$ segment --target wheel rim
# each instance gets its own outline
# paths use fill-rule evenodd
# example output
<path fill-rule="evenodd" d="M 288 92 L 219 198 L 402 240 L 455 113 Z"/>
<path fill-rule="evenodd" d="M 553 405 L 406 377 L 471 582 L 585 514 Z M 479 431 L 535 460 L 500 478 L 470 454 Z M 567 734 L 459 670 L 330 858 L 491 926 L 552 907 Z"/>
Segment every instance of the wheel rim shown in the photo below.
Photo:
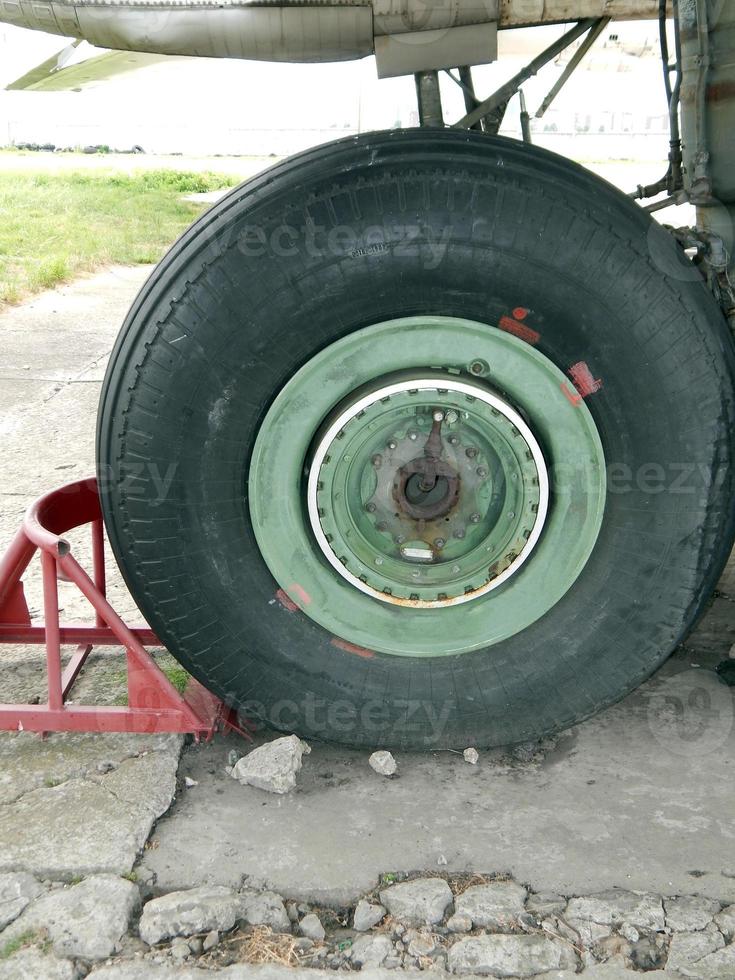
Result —
<path fill-rule="evenodd" d="M 407 656 L 430 657 L 468 652 L 496 643 L 524 629 L 557 603 L 578 577 L 594 546 L 602 523 L 605 495 L 604 454 L 593 419 L 583 401 L 569 397 L 568 379 L 541 353 L 516 338 L 484 324 L 452 318 L 428 317 L 391 321 L 357 331 L 320 352 L 286 383 L 262 423 L 251 462 L 248 489 L 251 515 L 258 546 L 279 587 L 313 620 L 355 648 Z M 438 429 L 442 452 L 426 452 L 429 436 Z"/>
<path fill-rule="evenodd" d="M 307 496 L 310 525 L 323 555 L 341 577 L 362 592 L 388 604 L 437 609 L 476 600 L 509 580 L 529 557 L 543 529 L 548 507 L 549 485 L 545 461 L 538 441 L 517 411 L 485 385 L 446 376 L 411 376 L 378 387 L 338 409 L 319 438 L 309 464 Z"/>

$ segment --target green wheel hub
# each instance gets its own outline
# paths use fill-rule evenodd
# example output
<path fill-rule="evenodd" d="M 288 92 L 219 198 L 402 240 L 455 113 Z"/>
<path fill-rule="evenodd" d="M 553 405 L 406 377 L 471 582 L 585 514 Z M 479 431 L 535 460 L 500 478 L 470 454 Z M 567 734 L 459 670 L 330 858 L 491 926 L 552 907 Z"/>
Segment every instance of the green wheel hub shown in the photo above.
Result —
<path fill-rule="evenodd" d="M 403 656 L 444 656 L 484 648 L 515 634 L 547 612 L 574 583 L 592 551 L 601 526 L 605 499 L 605 460 L 595 424 L 584 402 L 568 397 L 568 380 L 552 362 L 524 342 L 485 324 L 451 318 L 427 317 L 386 322 L 355 332 L 321 351 L 290 379 L 272 405 L 259 432 L 251 462 L 248 489 L 253 526 L 261 553 L 281 589 L 311 618 L 340 639 L 363 648 Z"/>
<path fill-rule="evenodd" d="M 525 562 L 542 530 L 548 506 L 548 480 L 542 451 L 522 417 L 487 385 L 446 375 L 428 377 L 424 373 L 383 384 L 338 410 L 320 437 L 309 465 L 308 507 L 313 533 L 325 556 L 335 570 L 360 591 L 386 602 L 423 608 L 465 603 L 499 586 Z"/>

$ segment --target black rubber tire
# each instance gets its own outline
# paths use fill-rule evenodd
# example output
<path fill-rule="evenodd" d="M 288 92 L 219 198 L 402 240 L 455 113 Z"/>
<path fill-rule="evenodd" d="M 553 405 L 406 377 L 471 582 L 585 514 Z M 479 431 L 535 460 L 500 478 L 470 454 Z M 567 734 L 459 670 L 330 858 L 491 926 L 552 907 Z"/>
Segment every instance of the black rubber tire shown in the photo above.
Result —
<path fill-rule="evenodd" d="M 532 740 L 570 725 L 623 697 L 659 667 L 682 637 L 716 583 L 733 540 L 734 363 L 731 336 L 711 294 L 668 234 L 615 188 L 561 157 L 511 141 L 472 132 L 415 130 L 367 135 L 323 146 L 290 159 L 232 191 L 184 234 L 153 273 L 131 309 L 113 353 L 102 393 L 98 437 L 99 473 L 106 524 L 117 561 L 145 617 L 178 660 L 213 692 L 263 715 L 275 728 L 356 745 L 408 748 L 486 746 Z M 397 317 L 433 313 L 494 323 L 518 305 L 532 309 L 539 349 L 563 370 L 584 360 L 605 386 L 587 401 L 601 435 L 608 465 L 630 468 L 630 489 L 609 494 L 603 526 L 591 558 L 575 585 L 547 615 L 515 637 L 475 653 L 428 660 L 378 655 L 368 659 L 334 646 L 331 635 L 300 612 L 286 609 L 252 535 L 246 491 L 249 458 L 260 423 L 277 392 L 318 350 L 355 329 Z M 280 226 L 302 229 L 310 218 L 325 229 L 403 226 L 385 249 L 358 251 L 332 240 L 326 258 L 300 244 L 289 257 L 273 253 Z M 426 241 L 448 242 L 440 267 L 426 271 Z M 257 225 L 267 245 L 261 249 L 242 247 Z M 666 480 L 652 491 L 650 463 L 664 468 Z M 175 342 L 186 334 L 187 358 Z"/>

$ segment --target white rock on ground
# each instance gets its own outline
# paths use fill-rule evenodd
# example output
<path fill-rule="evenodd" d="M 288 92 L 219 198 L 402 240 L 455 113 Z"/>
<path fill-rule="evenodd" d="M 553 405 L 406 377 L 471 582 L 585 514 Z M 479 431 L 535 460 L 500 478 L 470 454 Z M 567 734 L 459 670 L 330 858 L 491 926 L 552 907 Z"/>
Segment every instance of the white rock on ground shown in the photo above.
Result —
<path fill-rule="evenodd" d="M 127 931 L 130 918 L 139 903 L 138 888 L 130 881 L 111 875 L 99 875 L 87 879 L 79 884 L 46 893 L 32 902 L 1 935 L 4 944 L 26 933 L 46 930 L 56 956 L 91 960 L 104 959 L 116 952 L 122 938 Z"/>
<path fill-rule="evenodd" d="M 374 752 L 370 757 L 368 761 L 371 768 L 380 775 L 389 776 L 394 775 L 397 769 L 397 764 L 392 754 L 388 751 L 384 750 Z"/>
<path fill-rule="evenodd" d="M 479 762 L 479 754 L 475 748 L 469 747 L 464 750 L 463 755 L 465 761 L 470 764 L 475 765 Z"/>
<path fill-rule="evenodd" d="M 386 909 L 381 905 L 372 903 L 362 898 L 358 903 L 355 909 L 353 919 L 353 926 L 356 931 L 364 932 L 376 925 L 383 919 L 386 913 Z"/>
<path fill-rule="evenodd" d="M 690 977 L 699 977 L 700 973 L 702 960 L 709 955 L 722 949 L 725 945 L 725 940 L 714 924 L 702 930 L 695 932 L 683 932 L 674 934 L 671 941 L 666 967 L 667 972 Z"/>
<path fill-rule="evenodd" d="M 24 872 L 0 874 L 0 930 L 2 930 L 18 916 L 30 902 L 42 893 L 43 888 L 33 876 Z"/>
<path fill-rule="evenodd" d="M 603 926 L 614 927 L 626 922 L 640 930 L 662 931 L 665 926 L 664 910 L 660 896 L 645 894 L 641 895 L 625 890 L 612 889 L 607 891 L 579 898 L 572 898 L 567 904 L 565 917 L 570 924 L 577 922 L 591 922 Z"/>
<path fill-rule="evenodd" d="M 149 945 L 154 945 L 166 939 L 177 936 L 188 936 L 214 930 L 226 931 L 233 927 L 241 914 L 242 902 L 241 896 L 231 889 L 221 886 L 203 886 L 193 889 L 173 892 L 151 900 L 144 906 L 139 925 L 140 937 Z"/>
<path fill-rule="evenodd" d="M 390 937 L 383 933 L 359 936 L 354 942 L 352 946 L 351 962 L 361 967 L 379 967 L 393 953 L 393 945 Z"/>
<path fill-rule="evenodd" d="M 241 916 L 249 925 L 265 925 L 277 932 L 287 933 L 291 931 L 291 923 L 281 896 L 269 891 L 258 892 L 246 891 L 241 894 Z"/>
<path fill-rule="evenodd" d="M 735 941 L 735 905 L 730 905 L 722 910 L 719 914 L 714 917 L 714 921 L 719 929 L 729 943 Z"/>
<path fill-rule="evenodd" d="M 445 880 L 440 878 L 421 878 L 390 886 L 380 891 L 380 901 L 394 917 L 407 924 L 415 925 L 440 923 L 453 898 L 451 890 Z"/>
<path fill-rule="evenodd" d="M 495 929 L 503 929 L 512 924 L 525 909 L 526 889 L 512 881 L 493 881 L 488 883 L 469 887 L 455 899 L 455 911 L 469 916 L 474 926 Z"/>
<path fill-rule="evenodd" d="M 308 913 L 300 920 L 299 927 L 301 935 L 316 942 L 324 940 L 326 933 L 319 916 L 314 913 Z"/>
<path fill-rule="evenodd" d="M 666 925 L 675 931 L 693 932 L 706 928 L 720 910 L 720 903 L 702 896 L 682 896 L 671 899 L 664 899 Z"/>
<path fill-rule="evenodd" d="M 496 977 L 531 977 L 541 973 L 556 970 L 575 970 L 579 962 L 571 946 L 565 942 L 536 935 L 509 935 L 495 934 L 461 939 L 449 949 L 448 962 L 451 972 L 461 975 L 488 975 Z"/>
<path fill-rule="evenodd" d="M 44 953 L 39 949 L 30 947 L 22 949 L 9 958 L 2 961 L 0 965 L 0 974 L 4 980 L 77 980 L 82 975 L 72 961 L 58 958 L 51 954 Z"/>
<path fill-rule="evenodd" d="M 302 768 L 302 756 L 311 752 L 310 746 L 294 735 L 277 739 L 254 749 L 247 755 L 240 759 L 231 770 L 231 776 L 244 785 L 249 785 L 259 789 L 278 794 L 284 794 L 293 789 L 296 783 L 296 773 Z"/>

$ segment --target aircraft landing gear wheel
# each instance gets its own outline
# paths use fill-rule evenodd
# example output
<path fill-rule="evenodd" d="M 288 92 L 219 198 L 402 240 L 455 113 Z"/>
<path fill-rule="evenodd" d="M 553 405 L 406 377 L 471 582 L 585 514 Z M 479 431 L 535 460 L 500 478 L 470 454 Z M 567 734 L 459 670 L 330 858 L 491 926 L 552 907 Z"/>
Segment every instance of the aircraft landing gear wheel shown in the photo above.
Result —
<path fill-rule="evenodd" d="M 723 316 L 668 234 L 612 187 L 556 155 L 484 134 L 434 130 L 373 134 L 310 150 L 238 188 L 195 223 L 158 267 L 134 304 L 113 353 L 102 396 L 98 437 L 99 475 L 109 538 L 128 585 L 150 623 L 181 663 L 213 691 L 279 729 L 355 745 L 406 748 L 485 746 L 535 739 L 574 723 L 625 695 L 661 664 L 692 622 L 715 583 L 732 544 L 733 350 Z"/>

